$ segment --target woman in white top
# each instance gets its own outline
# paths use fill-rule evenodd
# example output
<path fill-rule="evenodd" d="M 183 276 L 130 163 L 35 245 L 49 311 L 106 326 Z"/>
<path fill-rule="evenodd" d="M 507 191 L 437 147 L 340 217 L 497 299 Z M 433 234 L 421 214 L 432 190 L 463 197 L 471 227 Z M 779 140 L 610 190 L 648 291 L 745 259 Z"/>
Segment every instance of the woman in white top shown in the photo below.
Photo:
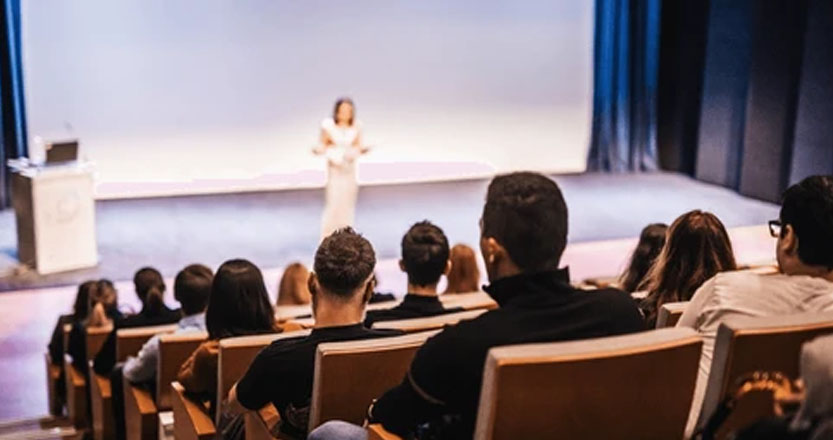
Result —
<path fill-rule="evenodd" d="M 327 179 L 324 211 L 322 221 L 321 235 L 322 239 L 334 231 L 340 228 L 353 225 L 358 191 L 358 186 L 356 176 L 356 159 L 369 150 L 362 145 L 361 130 L 361 123 L 355 119 L 355 108 L 353 102 L 348 98 L 341 98 L 336 101 L 332 117 L 321 121 L 320 145 L 314 149 L 314 154 L 323 155 L 327 158 Z"/>

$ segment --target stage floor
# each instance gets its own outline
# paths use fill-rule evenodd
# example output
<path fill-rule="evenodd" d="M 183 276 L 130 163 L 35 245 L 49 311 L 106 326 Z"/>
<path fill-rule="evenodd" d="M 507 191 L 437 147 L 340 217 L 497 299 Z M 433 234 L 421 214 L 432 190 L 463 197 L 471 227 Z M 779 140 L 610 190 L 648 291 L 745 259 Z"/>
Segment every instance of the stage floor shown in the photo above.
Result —
<path fill-rule="evenodd" d="M 281 267 L 294 260 L 310 262 L 319 238 L 320 218 L 323 202 L 323 190 L 317 189 L 121 200 L 103 200 L 96 203 L 98 246 L 101 263 L 97 268 L 45 276 L 17 268 L 14 215 L 11 210 L 0 211 L 0 291 L 76 284 L 88 278 L 130 279 L 137 268 L 150 264 L 170 277 L 187 264 L 199 262 L 215 267 L 225 260 L 234 257 L 248 258 L 263 268 Z M 680 175 L 663 173 L 609 175 L 587 174 L 553 176 L 564 192 L 570 212 L 569 241 L 575 243 L 637 236 L 643 225 L 652 222 L 670 222 L 678 215 L 692 208 L 713 211 L 729 227 L 763 224 L 778 215 L 776 205 L 745 198 L 730 190 L 701 183 Z M 444 228 L 451 241 L 477 245 L 479 219 L 488 180 L 463 181 L 362 187 L 358 202 L 356 228 L 371 240 L 380 259 L 397 257 L 400 237 L 411 223 L 427 218 Z"/>

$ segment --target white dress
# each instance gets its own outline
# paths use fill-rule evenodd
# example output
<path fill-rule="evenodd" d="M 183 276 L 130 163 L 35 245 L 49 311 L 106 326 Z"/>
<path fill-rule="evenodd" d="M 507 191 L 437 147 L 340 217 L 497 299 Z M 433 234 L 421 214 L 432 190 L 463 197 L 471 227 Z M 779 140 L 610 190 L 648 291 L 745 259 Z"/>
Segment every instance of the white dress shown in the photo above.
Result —
<path fill-rule="evenodd" d="M 332 118 L 328 118 L 322 121 L 321 127 L 329 136 L 334 143 L 326 147 L 327 169 L 327 182 L 325 192 L 325 206 L 322 219 L 321 234 L 322 239 L 341 227 L 353 226 L 358 192 L 358 185 L 356 175 L 356 160 L 360 154 L 359 148 L 353 146 L 353 143 L 359 135 L 361 127 L 359 120 L 349 127 L 341 127 L 336 125 Z"/>

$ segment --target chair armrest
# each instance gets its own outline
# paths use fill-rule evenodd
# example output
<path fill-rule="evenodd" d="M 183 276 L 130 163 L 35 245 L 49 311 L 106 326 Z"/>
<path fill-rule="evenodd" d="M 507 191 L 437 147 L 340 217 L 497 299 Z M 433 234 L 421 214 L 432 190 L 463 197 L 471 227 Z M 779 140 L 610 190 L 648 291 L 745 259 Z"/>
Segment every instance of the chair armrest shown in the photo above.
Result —
<path fill-rule="evenodd" d="M 150 392 L 131 383 L 127 378 L 123 378 L 125 421 L 125 431 L 127 440 L 154 438 L 158 428 L 157 408 Z"/>
<path fill-rule="evenodd" d="M 48 351 L 45 355 L 45 362 L 47 374 L 47 386 L 48 406 L 50 414 L 54 416 L 60 416 L 62 413 L 62 409 L 65 402 L 60 398 L 60 394 L 57 389 L 62 370 L 60 365 L 53 365 L 51 357 Z"/>
<path fill-rule="evenodd" d="M 86 392 L 87 383 L 84 374 L 73 365 L 71 359 L 67 358 L 64 363 L 65 379 L 67 391 L 67 414 L 73 426 L 78 429 L 82 429 L 88 426 L 87 410 L 88 406 L 87 391 Z"/>
<path fill-rule="evenodd" d="M 102 376 L 94 372 L 91 361 L 89 369 L 90 387 L 90 403 L 91 407 L 93 432 L 95 438 L 112 438 L 114 434 L 113 414 L 111 396 L 112 398 L 112 390 L 109 377 Z"/>
<path fill-rule="evenodd" d="M 276 438 L 273 434 L 280 420 L 280 415 L 274 406 L 270 403 L 257 411 L 249 411 L 245 413 L 246 440 L 272 440 Z"/>
<path fill-rule="evenodd" d="M 184 387 L 178 382 L 171 383 L 172 391 L 172 401 L 174 417 L 174 435 L 177 440 L 207 440 L 213 438 L 216 431 L 212 419 L 202 404 L 191 399 L 185 395 Z"/>
<path fill-rule="evenodd" d="M 402 438 L 395 434 L 386 431 L 382 425 L 377 423 L 368 425 L 367 429 L 368 435 L 368 440 L 402 440 Z"/>

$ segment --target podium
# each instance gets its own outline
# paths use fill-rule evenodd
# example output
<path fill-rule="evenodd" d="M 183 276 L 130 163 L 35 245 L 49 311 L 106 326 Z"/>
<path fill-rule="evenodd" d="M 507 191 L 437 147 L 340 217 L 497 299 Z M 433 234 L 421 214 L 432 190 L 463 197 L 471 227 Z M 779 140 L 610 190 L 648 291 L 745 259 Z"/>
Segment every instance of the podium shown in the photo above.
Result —
<path fill-rule="evenodd" d="M 35 166 L 9 161 L 12 172 L 12 204 L 15 210 L 19 261 L 34 268 L 40 275 L 92 267 L 98 264 L 95 223 L 94 179 L 92 165 L 78 163 L 56 166 Z"/>

